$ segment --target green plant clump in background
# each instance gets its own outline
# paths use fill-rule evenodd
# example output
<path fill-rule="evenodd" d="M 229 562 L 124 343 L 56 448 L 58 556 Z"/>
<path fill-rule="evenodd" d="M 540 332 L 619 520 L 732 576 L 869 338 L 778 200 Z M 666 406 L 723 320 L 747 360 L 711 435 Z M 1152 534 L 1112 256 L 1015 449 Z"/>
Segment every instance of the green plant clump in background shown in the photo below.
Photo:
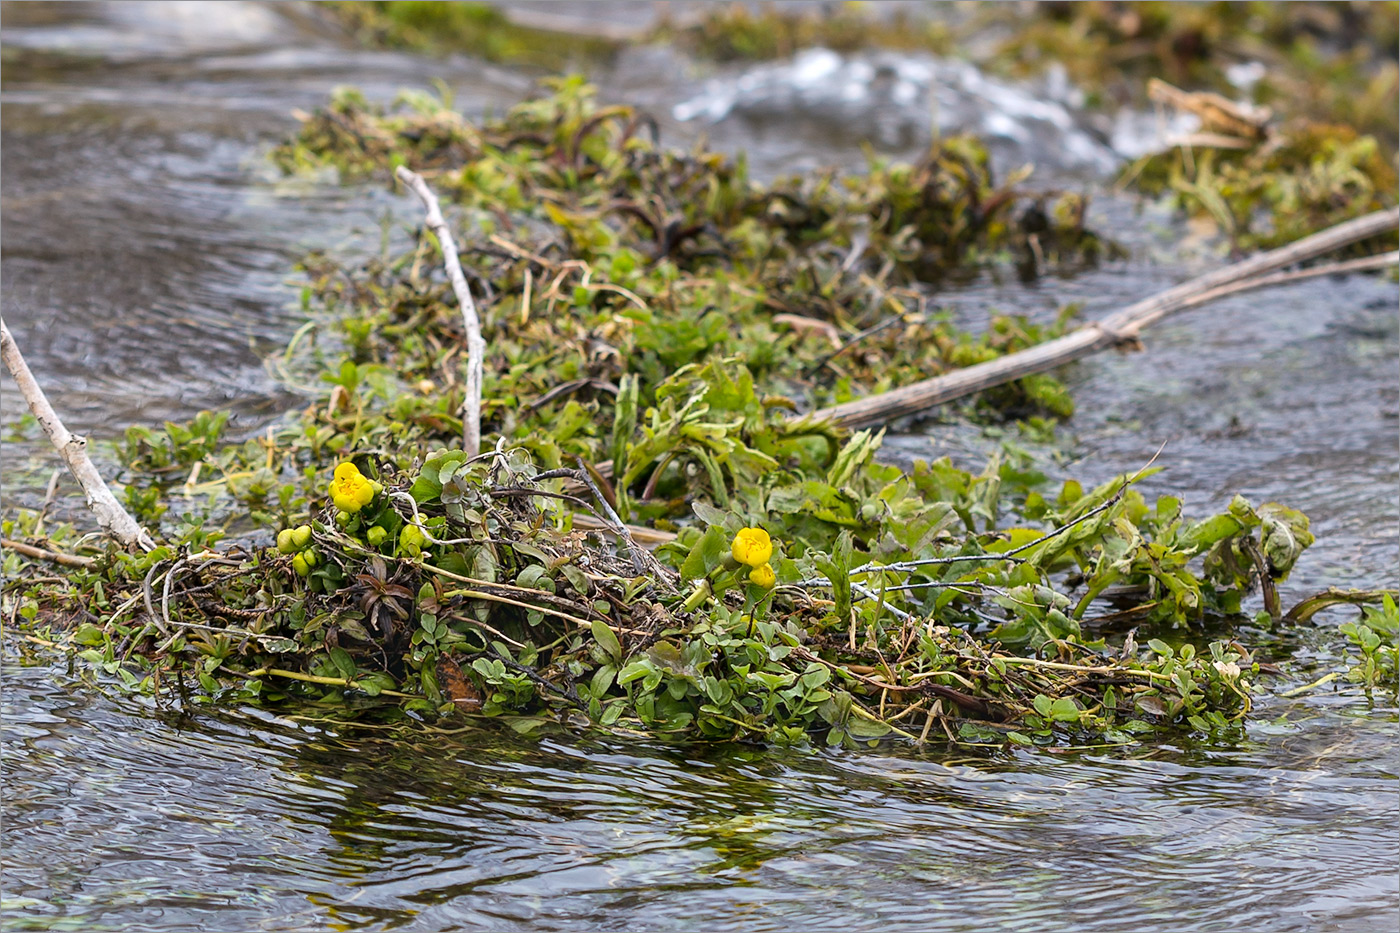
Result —
<path fill-rule="evenodd" d="M 931 304 L 919 278 L 959 275 L 1001 258 L 1073 269 L 1107 250 L 1084 223 L 1082 199 L 1066 195 L 1041 212 L 1042 197 L 993 180 L 984 150 L 975 139 L 950 139 L 919 165 L 876 163 L 868 176 L 755 183 L 739 161 L 702 149 L 687 154 L 664 149 L 650 139 L 645 116 L 631 108 L 598 106 L 588 86 L 568 78 L 549 96 L 523 103 L 502 119 L 478 127 L 427 94 L 405 94 L 392 112 L 382 115 L 349 90 L 307 120 L 300 136 L 273 155 L 289 172 L 334 164 L 347 179 L 388 178 L 394 165 L 407 164 L 462 207 L 472 228 L 463 262 L 470 276 L 486 286 L 485 326 L 490 335 L 484 415 L 489 425 L 553 466 L 566 454 L 593 454 L 609 423 L 596 415 L 612 403 L 624 376 L 636 376 L 642 403 L 650 405 L 661 382 L 682 367 L 717 358 L 742 357 L 769 407 L 808 411 L 1013 352 L 1065 332 L 1073 312 L 1047 323 L 996 315 L 976 337 L 959 329 Z M 433 244 L 425 239 L 413 251 L 348 271 L 325 257 L 308 260 L 309 300 L 332 309 L 348 351 L 333 378 L 344 390 L 325 411 L 328 420 L 362 418 L 364 406 L 387 406 L 412 436 L 440 444 L 460 431 L 460 322 L 437 271 Z M 1056 378 L 1038 375 L 987 394 L 980 402 L 983 417 L 1066 416 L 1073 404 Z M 1033 234 L 1018 219 L 1033 208 L 1038 220 Z"/>
<path fill-rule="evenodd" d="M 1374 136 L 1359 136 L 1348 126 L 1304 123 L 1272 132 L 1239 148 L 1181 146 L 1143 159 L 1124 172 L 1139 190 L 1156 195 L 1168 195 L 1184 212 L 1210 219 L 1236 250 L 1276 247 L 1366 213 L 1395 206 L 1398 179 L 1393 155 L 1387 159 Z"/>
<path fill-rule="evenodd" d="M 563 63 L 606 59 L 627 43 L 669 43 L 705 62 L 786 58 L 805 48 L 821 46 L 849 54 L 884 48 L 967 58 L 988 72 L 1027 78 L 1061 67 L 1092 109 L 1149 108 L 1148 86 L 1157 77 L 1190 92 L 1207 91 L 1275 111 L 1267 132 L 1237 147 L 1198 142 L 1156 153 L 1125 171 L 1122 183 L 1147 196 L 1167 196 L 1185 212 L 1214 222 L 1234 250 L 1275 246 L 1395 202 L 1400 75 L 1399 4 L 1390 0 L 1354 3 L 1176 2 L 979 3 L 968 8 L 885 6 L 851 3 L 813 8 L 714 3 L 671 16 L 629 39 L 580 38 L 513 24 L 508 10 L 486 4 L 394 2 L 326 4 L 367 42 L 434 52 L 458 51 L 557 71 Z M 550 49 L 532 60 L 525 49 Z"/>
<path fill-rule="evenodd" d="M 619 44 L 606 38 L 574 35 L 515 24 L 504 10 L 485 2 L 433 2 L 429 0 L 405 0 L 396 3 L 379 0 L 328 0 L 317 5 L 329 10 L 365 44 L 375 47 L 400 48 L 428 54 L 464 53 L 491 61 L 555 71 L 560 68 L 607 62 L 616 52 Z"/>

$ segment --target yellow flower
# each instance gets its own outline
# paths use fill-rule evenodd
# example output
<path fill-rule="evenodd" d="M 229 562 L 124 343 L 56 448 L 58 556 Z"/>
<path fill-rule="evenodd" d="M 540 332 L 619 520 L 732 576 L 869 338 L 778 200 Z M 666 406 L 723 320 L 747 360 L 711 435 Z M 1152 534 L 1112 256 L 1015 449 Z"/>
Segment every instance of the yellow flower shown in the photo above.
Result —
<path fill-rule="evenodd" d="M 775 573 L 770 564 L 764 563 L 750 570 L 748 577 L 750 582 L 766 589 L 772 588 L 776 582 L 776 578 Z"/>
<path fill-rule="evenodd" d="M 764 529 L 747 527 L 740 530 L 733 540 L 731 547 L 732 556 L 739 563 L 756 568 L 767 563 L 773 554 L 773 545 L 768 533 Z"/>
<path fill-rule="evenodd" d="M 374 484 L 362 475 L 354 463 L 346 461 L 336 467 L 330 487 L 331 499 L 338 509 L 351 514 L 356 513 L 373 499 L 375 492 Z"/>

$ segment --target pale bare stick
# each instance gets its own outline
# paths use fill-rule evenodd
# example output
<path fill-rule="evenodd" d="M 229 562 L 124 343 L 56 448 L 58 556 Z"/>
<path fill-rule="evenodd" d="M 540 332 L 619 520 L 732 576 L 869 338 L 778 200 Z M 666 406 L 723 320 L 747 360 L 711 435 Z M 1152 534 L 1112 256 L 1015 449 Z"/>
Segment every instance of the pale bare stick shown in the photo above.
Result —
<path fill-rule="evenodd" d="M 450 230 L 441 212 L 438 200 L 421 176 L 403 166 L 396 168 L 396 177 L 411 189 L 423 203 L 426 213 L 425 222 L 437 237 L 443 253 L 445 269 L 462 313 L 467 347 L 466 380 L 466 396 L 464 404 L 463 445 L 468 454 L 474 456 L 480 452 L 480 422 L 485 346 L 478 315 L 467 281 L 461 267 L 458 252 Z"/>
<path fill-rule="evenodd" d="M 7 539 L 0 539 L 0 547 L 4 548 L 34 559 L 54 562 L 64 566 L 89 567 L 98 562 L 93 558 L 54 551 Z"/>
<path fill-rule="evenodd" d="M 145 551 L 155 546 L 150 536 L 117 500 L 90 459 L 85 438 L 68 431 L 38 384 L 4 323 L 0 320 L 0 352 L 7 368 L 15 380 L 31 411 L 83 490 L 87 502 L 102 529 L 126 547 L 138 546 Z"/>
<path fill-rule="evenodd" d="M 1392 252 L 1335 262 L 1257 277 L 1222 286 L 1189 299 L 1181 305 L 1181 310 L 1211 302 L 1238 292 L 1276 286 L 1317 277 L 1383 269 L 1400 263 L 1400 252 Z"/>
<path fill-rule="evenodd" d="M 1000 358 L 886 392 L 813 412 L 813 418 L 829 419 L 851 428 L 875 426 L 1033 374 L 1049 370 L 1137 337 L 1142 329 L 1173 313 L 1237 291 L 1279 283 L 1285 279 L 1267 275 L 1285 267 L 1395 229 L 1400 221 L 1400 209 L 1367 214 L 1280 248 L 1225 267 L 1169 289 L 1063 337 Z"/>

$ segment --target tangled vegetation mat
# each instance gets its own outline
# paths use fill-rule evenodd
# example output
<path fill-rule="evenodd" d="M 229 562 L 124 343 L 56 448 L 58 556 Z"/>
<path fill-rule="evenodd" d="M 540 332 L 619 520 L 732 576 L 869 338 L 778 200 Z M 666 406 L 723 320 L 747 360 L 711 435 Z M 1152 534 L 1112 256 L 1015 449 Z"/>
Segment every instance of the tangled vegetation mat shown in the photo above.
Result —
<path fill-rule="evenodd" d="M 245 443 L 224 442 L 225 415 L 205 413 L 189 424 L 130 428 L 120 449 L 128 508 L 165 542 L 145 553 L 128 553 L 28 512 L 5 518 L 6 560 L 5 617 L 29 644 L 66 647 L 129 689 L 184 703 L 323 703 L 341 718 L 430 724 L 466 715 L 499 717 L 518 729 L 612 729 L 704 738 L 848 744 L 885 738 L 1031 744 L 1122 743 L 1163 728 L 1219 735 L 1237 728 L 1268 669 L 1234 638 L 1204 639 L 1202 622 L 1239 619 L 1248 593 L 1262 592 L 1261 622 L 1289 625 L 1338 600 L 1365 605 L 1343 631 L 1357 647 L 1351 678 L 1374 685 L 1395 679 L 1396 603 L 1380 592 L 1322 594 L 1286 610 L 1274 590 L 1313 539 L 1305 516 L 1285 505 L 1234 500 L 1223 514 L 1190 517 L 1172 496 L 1148 502 L 1133 488 L 1152 464 L 1088 490 L 1072 480 L 1054 488 L 1012 447 L 974 474 L 941 459 L 903 470 L 879 461 L 881 430 L 851 432 L 807 412 L 1038 345 L 1072 325 L 1072 309 L 1050 327 L 998 316 L 982 334 L 960 332 L 917 283 L 1011 261 L 1034 272 L 1101 261 L 1114 247 L 1085 226 L 1084 200 L 997 182 L 976 139 L 945 139 L 916 166 L 875 162 L 864 176 L 754 182 L 739 159 L 661 148 L 644 113 L 599 105 L 583 82 L 567 79 L 495 120 L 476 125 L 428 95 L 408 94 L 387 114 L 345 91 L 273 155 L 288 173 L 333 166 L 343 178 L 390 180 L 399 165 L 420 172 L 455 205 L 462 264 L 480 303 L 485 342 L 481 453 L 463 451 L 463 326 L 437 239 L 423 232 L 409 251 L 348 266 L 322 255 L 305 261 L 307 324 L 272 365 L 309 406 Z M 962 413 L 978 420 L 1017 419 L 1043 433 L 1073 408 L 1060 381 L 1042 373 L 981 394 Z"/>

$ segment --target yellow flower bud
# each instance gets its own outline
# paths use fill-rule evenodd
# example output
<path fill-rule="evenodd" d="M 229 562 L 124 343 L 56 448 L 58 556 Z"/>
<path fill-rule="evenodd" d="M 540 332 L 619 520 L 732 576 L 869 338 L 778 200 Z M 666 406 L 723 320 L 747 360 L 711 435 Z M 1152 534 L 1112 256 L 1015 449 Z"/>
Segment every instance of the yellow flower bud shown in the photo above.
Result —
<path fill-rule="evenodd" d="M 775 573 L 770 564 L 764 563 L 750 570 L 748 577 L 750 582 L 766 589 L 769 589 L 775 586 L 776 578 Z"/>
<path fill-rule="evenodd" d="M 292 567 L 297 574 L 303 577 L 309 576 L 311 569 L 307 563 L 306 558 L 304 553 L 296 553 L 292 560 Z"/>
<path fill-rule="evenodd" d="M 745 527 L 737 533 L 731 545 L 732 557 L 739 563 L 756 568 L 767 563 L 773 555 L 773 545 L 768 533 L 760 528 Z"/>
<path fill-rule="evenodd" d="M 303 549 L 307 547 L 311 540 L 312 536 L 312 530 L 310 526 L 303 524 L 291 530 L 290 538 L 291 542 L 295 549 Z"/>
<path fill-rule="evenodd" d="M 285 554 L 289 554 L 295 552 L 297 548 L 293 540 L 293 533 L 292 529 L 282 529 L 277 535 L 277 548 L 280 553 Z"/>

